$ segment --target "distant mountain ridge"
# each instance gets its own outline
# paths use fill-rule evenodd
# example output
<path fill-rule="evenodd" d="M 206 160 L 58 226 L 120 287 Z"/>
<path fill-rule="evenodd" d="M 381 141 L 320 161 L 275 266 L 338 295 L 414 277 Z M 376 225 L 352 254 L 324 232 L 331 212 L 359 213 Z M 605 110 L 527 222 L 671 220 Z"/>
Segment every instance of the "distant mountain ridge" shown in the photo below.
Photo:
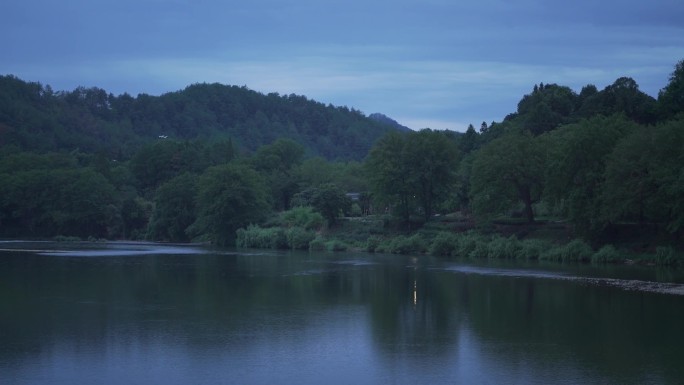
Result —
<path fill-rule="evenodd" d="M 369 118 L 381 123 L 383 123 L 392 126 L 401 131 L 410 131 L 412 130 L 408 127 L 402 125 L 395 120 L 381 113 L 373 113 L 369 115 Z"/>
<path fill-rule="evenodd" d="M 78 149 L 87 152 L 107 152 L 114 158 L 127 158 L 143 145 L 161 137 L 177 140 L 206 140 L 231 138 L 240 151 L 250 152 L 279 138 L 289 138 L 303 145 L 310 156 L 321 156 L 330 160 L 362 160 L 376 141 L 388 131 L 408 129 L 385 115 L 377 114 L 366 116 L 356 109 L 323 104 L 299 95 L 262 94 L 244 87 L 205 83 L 191 85 L 182 90 L 157 96 L 141 94 L 136 97 L 126 94 L 115 96 L 103 89 L 80 87 L 72 91 L 53 91 L 49 85 L 24 81 L 11 75 L 0 77 L 0 146 L 13 146 L 22 151 L 46 152 Z"/>

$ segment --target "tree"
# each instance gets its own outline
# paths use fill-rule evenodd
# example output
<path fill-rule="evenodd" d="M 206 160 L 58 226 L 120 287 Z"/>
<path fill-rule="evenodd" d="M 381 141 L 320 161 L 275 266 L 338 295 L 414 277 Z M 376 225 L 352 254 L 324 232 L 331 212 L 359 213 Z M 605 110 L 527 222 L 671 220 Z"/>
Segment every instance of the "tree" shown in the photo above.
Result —
<path fill-rule="evenodd" d="M 535 136 L 554 129 L 561 124 L 567 123 L 575 111 L 578 96 L 568 87 L 551 84 L 544 85 L 542 82 L 537 89 L 530 94 L 525 95 L 518 104 L 518 114 L 517 119 L 523 123 L 523 127 L 528 130 Z"/>
<path fill-rule="evenodd" d="M 620 139 L 612 151 L 606 159 L 605 174 L 605 181 L 602 188 L 602 213 L 606 220 L 613 222 L 620 220 L 637 221 L 643 225 L 647 219 L 654 219 L 654 209 L 661 203 L 657 193 L 658 188 L 653 167 L 655 162 L 654 131 L 643 127 L 639 127 L 625 137 Z"/>
<path fill-rule="evenodd" d="M 658 97 L 659 116 L 661 120 L 669 119 L 680 113 L 684 112 L 684 60 L 680 60 L 675 66 L 675 68 L 669 78 L 669 82 L 666 87 L 660 90 Z"/>
<path fill-rule="evenodd" d="M 140 187 L 148 192 L 151 192 L 165 182 L 185 172 L 200 172 L 205 168 L 207 163 L 202 160 L 200 145 L 197 143 L 185 142 L 179 142 L 168 139 L 160 139 L 141 148 L 135 155 L 131 161 L 130 167 L 132 172 L 137 179 Z"/>
<path fill-rule="evenodd" d="M 480 134 L 478 134 L 474 127 L 470 124 L 467 129 L 465 133 L 459 138 L 459 148 L 461 153 L 466 154 L 471 153 L 479 147 Z M 481 134 L 483 134 L 487 131 L 481 131 Z"/>
<path fill-rule="evenodd" d="M 206 158 L 208 165 L 213 166 L 227 163 L 231 161 L 236 157 L 235 150 L 232 140 L 230 138 L 227 140 L 222 140 L 214 141 L 210 143 L 205 147 L 204 152 L 204 157 Z"/>
<path fill-rule="evenodd" d="M 524 216 L 531 224 L 534 220 L 533 203 L 539 201 L 544 184 L 544 172 L 545 152 L 540 138 L 533 138 L 529 132 L 512 131 L 496 139 L 484 146 L 476 153 L 471 172 L 471 187 L 470 198 L 475 213 L 484 217 L 488 217 L 502 213 L 520 203 L 524 205 Z"/>
<path fill-rule="evenodd" d="M 148 237 L 155 240 L 171 241 L 176 242 L 184 242 L 190 240 L 185 230 L 196 220 L 195 205 L 195 199 L 197 187 L 197 176 L 189 173 L 184 173 L 164 183 L 156 190 L 154 202 L 154 210 L 151 217 L 149 226 Z"/>
<path fill-rule="evenodd" d="M 413 131 L 403 134 L 388 134 L 380 140 L 372 150 L 366 164 L 372 188 L 377 196 L 400 208 L 400 213 L 407 224 L 414 209 L 419 208 L 426 221 L 431 217 L 435 210 L 447 197 L 454 185 L 459 156 L 458 144 L 455 137 L 447 131 L 436 131 L 425 129 L 417 132 Z"/>
<path fill-rule="evenodd" d="M 574 124 L 565 126 L 547 136 L 549 154 L 546 166 L 546 188 L 545 195 L 550 203 L 555 204 L 567 218 L 571 220 L 579 232 L 594 232 L 602 229 L 607 224 L 601 215 L 603 203 L 602 187 L 604 183 L 606 159 L 620 139 L 635 129 L 636 124 L 619 115 L 610 117 L 600 116 Z"/>
<path fill-rule="evenodd" d="M 263 179 L 257 172 L 245 165 L 227 164 L 208 168 L 199 178 L 196 202 L 197 206 L 197 219 L 187 230 L 189 236 L 204 238 L 218 245 L 228 245 L 234 242 L 236 229 L 261 221 L 269 209 L 270 205 L 268 190 Z"/>
<path fill-rule="evenodd" d="M 415 195 L 421 208 L 425 221 L 428 221 L 434 212 L 436 206 L 446 199 L 453 189 L 458 166 L 459 152 L 456 142 L 447 132 L 433 131 L 429 129 L 425 129 L 418 132 L 411 132 L 408 136 L 406 153 L 408 162 L 411 166 L 412 178 L 415 184 Z"/>
<path fill-rule="evenodd" d="M 113 236 L 120 224 L 118 204 L 115 189 L 104 176 L 88 168 L 37 170 L 24 171 L 3 175 L 2 199 L 0 203 L 0 211 L 4 212 L 5 233 L 15 235 L 47 236 L 62 235 L 105 237 Z"/>
<path fill-rule="evenodd" d="M 342 214 L 349 211 L 351 207 L 351 202 L 350 198 L 346 196 L 345 192 L 340 189 L 334 184 L 324 184 L 315 189 L 314 190 L 311 196 L 311 204 L 315 210 L 319 212 L 328 222 L 329 226 L 334 226 L 338 217 Z"/>
<path fill-rule="evenodd" d="M 402 218 L 407 224 L 410 219 L 411 210 L 415 202 L 414 197 L 415 193 L 412 169 L 406 154 L 407 143 L 406 136 L 397 132 L 390 132 L 381 138 L 371 150 L 366 161 L 366 166 L 372 191 L 377 199 L 397 207 Z"/>
<path fill-rule="evenodd" d="M 637 221 L 641 224 L 650 223 L 663 226 L 665 230 L 675 235 L 684 230 L 684 175 L 681 171 L 681 166 L 684 162 L 684 122 L 680 119 L 670 121 L 651 127 L 637 127 L 617 143 L 606 162 L 603 207 L 603 213 L 608 221 Z"/>
<path fill-rule="evenodd" d="M 657 105 L 655 99 L 639 90 L 639 86 L 632 78 L 626 77 L 620 77 L 611 85 L 607 86 L 604 90 L 600 92 L 596 101 L 602 108 L 603 114 L 607 116 L 618 113 L 623 114 L 633 121 L 642 124 L 650 124 L 656 122 L 656 111 Z"/>
<path fill-rule="evenodd" d="M 271 192 L 276 209 L 284 210 L 290 208 L 290 200 L 299 188 L 299 182 L 296 173 L 296 168 L 301 165 L 304 154 L 304 147 L 301 145 L 289 139 L 279 139 L 271 144 L 262 146 L 256 153 L 252 161 L 255 168 L 266 176 Z"/>

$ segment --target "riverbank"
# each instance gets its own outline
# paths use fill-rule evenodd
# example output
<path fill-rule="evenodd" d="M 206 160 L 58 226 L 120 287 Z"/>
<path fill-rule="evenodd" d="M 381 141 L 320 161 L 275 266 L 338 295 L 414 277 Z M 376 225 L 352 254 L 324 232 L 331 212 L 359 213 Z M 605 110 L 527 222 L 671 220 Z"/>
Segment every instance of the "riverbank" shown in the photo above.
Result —
<path fill-rule="evenodd" d="M 528 224 L 512 221 L 493 222 L 486 225 L 476 225 L 469 218 L 455 215 L 436 217 L 424 224 L 417 222 L 405 227 L 389 216 L 370 216 L 354 218 L 342 218 L 333 226 L 321 228 L 317 230 L 294 225 L 263 228 L 254 225 L 238 233 L 238 247 L 307 249 L 314 251 L 357 251 L 399 254 L 425 254 L 437 256 L 462 257 L 473 259 L 510 259 L 552 261 L 572 263 L 599 263 L 632 264 L 679 267 L 684 266 L 684 256 L 681 249 L 675 244 L 662 242 L 658 237 L 644 232 L 638 233 L 628 227 L 611 235 L 611 242 L 591 243 L 574 235 L 569 225 L 561 222 L 545 221 Z"/>
<path fill-rule="evenodd" d="M 613 231 L 608 242 L 589 242 L 575 235 L 567 223 L 549 220 L 544 220 L 529 224 L 517 220 L 495 221 L 485 225 L 477 225 L 470 218 L 456 214 L 435 217 L 425 224 L 417 219 L 409 225 L 403 224 L 392 217 L 385 215 L 339 218 L 333 226 L 325 225 L 325 221 L 309 210 L 303 210 L 293 217 L 275 219 L 262 226 L 252 225 L 237 232 L 236 244 L 238 248 L 283 249 L 336 252 L 343 251 L 381 253 L 406 255 L 417 254 L 474 259 L 494 259 L 551 261 L 565 263 L 589 263 L 630 264 L 679 268 L 684 267 L 684 252 L 681 244 L 665 241 L 655 232 L 628 225 Z M 77 237 L 57 236 L 50 240 L 60 242 L 74 242 L 87 241 Z M 107 240 L 91 238 L 87 242 L 102 242 Z"/>

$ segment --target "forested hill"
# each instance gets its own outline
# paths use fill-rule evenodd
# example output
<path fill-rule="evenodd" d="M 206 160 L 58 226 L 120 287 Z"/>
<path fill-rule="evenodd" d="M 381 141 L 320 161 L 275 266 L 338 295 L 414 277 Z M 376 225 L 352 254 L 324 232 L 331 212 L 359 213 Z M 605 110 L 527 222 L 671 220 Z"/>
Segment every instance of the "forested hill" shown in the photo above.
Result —
<path fill-rule="evenodd" d="M 69 92 L 65 91 L 55 92 L 47 85 L 25 81 L 10 75 L 0 77 L 0 146 L 15 145 L 19 150 L 41 152 L 71 150 L 77 149 L 89 153 L 102 152 L 109 153 L 113 159 L 129 158 L 144 144 L 161 137 L 179 140 L 210 139 L 231 139 L 239 150 L 251 152 L 279 138 L 288 138 L 300 143 L 310 156 L 321 156 L 330 160 L 360 160 L 365 157 L 375 141 L 389 131 L 400 129 L 390 120 L 371 119 L 357 110 L 324 104 L 296 95 L 263 94 L 243 87 L 214 84 L 196 84 L 179 91 L 156 96 L 141 94 L 136 97 L 126 94 L 115 96 L 102 89 L 81 87 Z"/>

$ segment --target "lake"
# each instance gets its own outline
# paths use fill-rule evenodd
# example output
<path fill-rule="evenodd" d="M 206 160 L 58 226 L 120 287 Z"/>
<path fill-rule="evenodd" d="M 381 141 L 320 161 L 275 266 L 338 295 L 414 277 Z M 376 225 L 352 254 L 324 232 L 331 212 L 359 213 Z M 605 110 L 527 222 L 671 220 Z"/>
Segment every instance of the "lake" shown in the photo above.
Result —
<path fill-rule="evenodd" d="M 0 384 L 521 384 L 682 384 L 684 377 L 684 278 L 681 270 L 662 270 L 651 267 L 506 263 L 374 254 L 214 250 L 199 246 L 122 243 L 91 244 L 0 242 Z"/>

